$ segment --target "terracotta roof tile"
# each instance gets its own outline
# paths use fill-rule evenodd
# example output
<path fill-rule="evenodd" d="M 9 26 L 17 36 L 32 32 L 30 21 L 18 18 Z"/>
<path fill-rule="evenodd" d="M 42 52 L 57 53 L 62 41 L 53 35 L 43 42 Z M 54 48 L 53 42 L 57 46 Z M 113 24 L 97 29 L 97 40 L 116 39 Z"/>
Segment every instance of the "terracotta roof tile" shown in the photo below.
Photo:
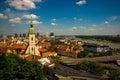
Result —
<path fill-rule="evenodd" d="M 39 52 L 46 52 L 48 50 L 44 48 L 39 48 L 39 50 L 38 48 Z"/>
<path fill-rule="evenodd" d="M 65 51 L 70 47 L 68 46 L 64 46 L 60 45 L 58 48 L 59 50 L 63 50 Z"/>
<path fill-rule="evenodd" d="M 50 55 L 56 56 L 58 54 L 55 52 L 46 52 L 42 54 L 43 57 L 52 56 Z"/>
<path fill-rule="evenodd" d="M 17 48 L 22 49 L 26 49 L 28 47 L 26 45 L 18 44 L 14 44 L 10 47 L 14 49 L 19 49 Z"/>

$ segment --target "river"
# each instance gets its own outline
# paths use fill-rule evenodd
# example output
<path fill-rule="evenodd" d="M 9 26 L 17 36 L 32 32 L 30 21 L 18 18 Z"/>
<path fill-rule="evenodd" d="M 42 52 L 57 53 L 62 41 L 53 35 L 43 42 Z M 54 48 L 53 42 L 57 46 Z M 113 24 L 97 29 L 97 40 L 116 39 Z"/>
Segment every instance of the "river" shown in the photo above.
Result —
<path fill-rule="evenodd" d="M 105 41 L 99 40 L 101 41 L 96 40 L 84 39 L 78 38 L 74 38 L 76 39 L 83 42 L 89 43 L 93 43 L 101 45 L 108 45 L 110 48 L 115 49 L 120 49 L 120 43 L 115 43 L 107 41 Z"/>

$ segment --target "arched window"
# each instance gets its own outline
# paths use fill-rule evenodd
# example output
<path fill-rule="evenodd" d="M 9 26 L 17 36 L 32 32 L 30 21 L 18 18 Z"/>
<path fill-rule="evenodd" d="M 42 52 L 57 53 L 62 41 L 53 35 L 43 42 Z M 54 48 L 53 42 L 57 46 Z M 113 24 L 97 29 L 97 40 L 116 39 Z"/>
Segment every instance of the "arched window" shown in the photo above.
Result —
<path fill-rule="evenodd" d="M 32 46 L 31 50 L 33 51 L 34 50 Z"/>
<path fill-rule="evenodd" d="M 33 37 L 31 37 L 31 40 L 33 40 Z"/>
<path fill-rule="evenodd" d="M 33 37 L 31 37 L 31 43 L 33 43 Z"/>

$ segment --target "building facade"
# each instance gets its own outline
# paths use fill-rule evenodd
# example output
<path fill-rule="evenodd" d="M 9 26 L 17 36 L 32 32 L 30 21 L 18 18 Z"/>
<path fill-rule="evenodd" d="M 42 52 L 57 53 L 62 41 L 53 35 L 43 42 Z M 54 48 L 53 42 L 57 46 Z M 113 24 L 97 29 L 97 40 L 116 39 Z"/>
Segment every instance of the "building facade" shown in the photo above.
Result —
<path fill-rule="evenodd" d="M 88 51 L 95 52 L 106 52 L 110 50 L 109 46 L 105 45 L 102 45 L 92 44 L 87 43 L 83 45 L 84 49 Z"/>

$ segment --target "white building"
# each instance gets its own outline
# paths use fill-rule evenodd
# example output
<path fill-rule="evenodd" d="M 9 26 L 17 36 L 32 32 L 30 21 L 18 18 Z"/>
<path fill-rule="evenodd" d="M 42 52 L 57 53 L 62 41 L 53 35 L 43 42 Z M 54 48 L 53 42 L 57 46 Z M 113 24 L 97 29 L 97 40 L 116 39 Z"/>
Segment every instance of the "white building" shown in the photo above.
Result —
<path fill-rule="evenodd" d="M 27 50 L 26 49 L 25 55 L 35 55 L 40 56 L 40 53 L 37 48 L 35 44 L 36 44 L 35 41 L 35 33 L 34 28 L 31 20 L 29 31 L 29 42 Z"/>
<path fill-rule="evenodd" d="M 85 50 L 93 52 L 106 52 L 110 50 L 109 46 L 105 45 L 100 46 L 102 45 L 93 44 L 87 43 L 83 45 L 84 49 Z"/>

